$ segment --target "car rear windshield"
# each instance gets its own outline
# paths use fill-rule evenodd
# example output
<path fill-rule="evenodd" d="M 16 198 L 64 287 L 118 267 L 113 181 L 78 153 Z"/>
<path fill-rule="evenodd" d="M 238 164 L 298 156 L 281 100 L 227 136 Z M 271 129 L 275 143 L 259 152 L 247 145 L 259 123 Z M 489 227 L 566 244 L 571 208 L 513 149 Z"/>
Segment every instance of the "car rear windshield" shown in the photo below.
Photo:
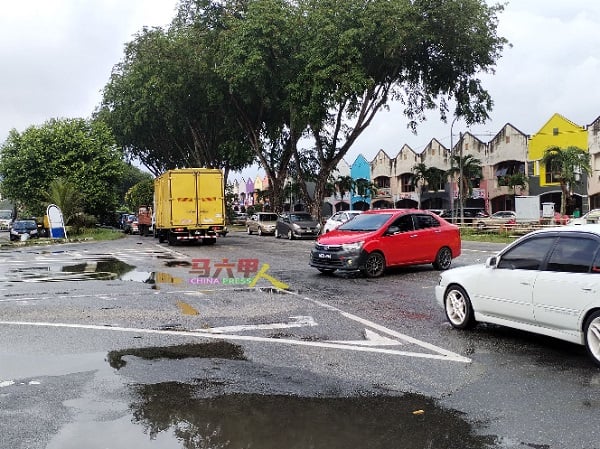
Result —
<path fill-rule="evenodd" d="M 275 214 L 260 214 L 259 217 L 261 221 L 277 221 L 278 216 Z"/>
<path fill-rule="evenodd" d="M 351 231 L 374 231 L 381 228 L 392 216 L 392 214 L 361 214 L 337 228 L 340 230 Z"/>
<path fill-rule="evenodd" d="M 13 224 L 13 228 L 17 230 L 30 230 L 37 229 L 37 225 L 36 222 L 32 221 L 18 221 Z"/>
<path fill-rule="evenodd" d="M 291 214 L 289 217 L 291 221 L 312 221 L 312 218 L 310 214 Z"/>

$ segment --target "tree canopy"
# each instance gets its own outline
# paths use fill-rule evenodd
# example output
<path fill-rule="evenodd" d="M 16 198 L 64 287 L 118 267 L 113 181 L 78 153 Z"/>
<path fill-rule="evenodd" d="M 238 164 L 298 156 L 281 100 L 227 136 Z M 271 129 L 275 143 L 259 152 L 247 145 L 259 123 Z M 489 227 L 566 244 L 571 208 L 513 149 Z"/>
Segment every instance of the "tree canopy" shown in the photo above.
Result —
<path fill-rule="evenodd" d="M 493 102 L 478 77 L 481 72 L 492 72 L 507 40 L 497 35 L 497 15 L 503 6 L 488 6 L 485 0 L 220 0 L 180 0 L 178 15 L 167 30 L 143 30 L 127 47 L 124 61 L 116 66 L 105 90 L 102 110 L 121 144 L 156 173 L 170 167 L 196 164 L 239 169 L 256 157 L 268 176 L 275 209 L 280 211 L 285 178 L 293 164 L 296 178 L 313 213 L 318 216 L 331 174 L 378 112 L 394 101 L 403 104 L 407 127 L 415 131 L 429 110 L 438 109 L 443 121 L 450 115 L 459 116 L 468 124 L 486 121 Z M 314 196 L 309 198 L 306 179 L 315 182 Z"/>
<path fill-rule="evenodd" d="M 51 119 L 41 126 L 31 126 L 21 133 L 13 129 L 0 150 L 0 174 L 2 195 L 16 202 L 20 209 L 34 215 L 43 215 L 52 181 L 59 179 L 75 187 L 81 196 L 80 204 L 84 212 L 100 218 L 115 210 L 119 201 L 116 188 L 124 170 L 123 154 L 117 147 L 110 131 L 106 125 L 99 121 L 89 121 L 82 119 Z"/>

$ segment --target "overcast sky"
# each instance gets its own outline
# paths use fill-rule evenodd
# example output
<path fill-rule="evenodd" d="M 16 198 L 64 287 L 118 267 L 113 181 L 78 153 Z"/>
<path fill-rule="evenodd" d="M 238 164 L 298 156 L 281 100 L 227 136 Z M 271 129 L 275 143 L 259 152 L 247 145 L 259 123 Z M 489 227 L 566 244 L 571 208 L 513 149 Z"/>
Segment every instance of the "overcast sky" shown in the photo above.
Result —
<path fill-rule="evenodd" d="M 101 90 L 108 80 L 112 67 L 122 59 L 124 45 L 144 26 L 165 26 L 174 15 L 177 0 L 14 0 L 3 2 L 0 18 L 0 141 L 4 141 L 11 128 L 21 131 L 32 125 L 40 125 L 50 118 L 89 117 L 101 100 Z M 587 125 L 600 115 L 600 0 L 511 0 L 500 17 L 499 34 L 507 38 L 514 46 L 505 50 L 494 75 L 483 75 L 484 85 L 492 95 L 495 105 L 488 123 L 470 130 L 484 141 L 490 140 L 508 121 L 526 134 L 533 134 L 556 112 L 581 125 Z M 431 114 L 427 122 L 419 126 L 417 136 L 408 131 L 400 108 L 393 108 L 390 112 L 381 112 L 371 127 L 359 140 L 346 159 L 350 164 L 360 152 L 370 159 L 382 148 L 393 158 L 405 142 L 419 153 L 434 136 L 448 147 L 450 143 L 450 124 L 440 123 L 438 114 Z M 467 131 L 464 124 L 457 120 L 453 129 L 454 133 Z"/>

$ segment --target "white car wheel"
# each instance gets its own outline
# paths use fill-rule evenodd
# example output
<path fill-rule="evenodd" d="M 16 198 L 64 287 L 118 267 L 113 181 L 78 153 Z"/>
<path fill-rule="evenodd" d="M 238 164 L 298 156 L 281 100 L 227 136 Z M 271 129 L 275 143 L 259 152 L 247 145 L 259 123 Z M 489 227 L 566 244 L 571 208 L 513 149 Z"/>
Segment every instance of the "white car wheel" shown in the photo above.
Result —
<path fill-rule="evenodd" d="M 584 328 L 585 336 L 585 344 L 588 352 L 596 364 L 600 366 L 600 311 L 595 311 L 587 320 Z"/>
<path fill-rule="evenodd" d="M 474 326 L 475 324 L 473 309 L 468 295 L 462 287 L 455 285 L 448 288 L 444 296 L 445 313 L 448 320 L 453 327 L 459 329 L 466 329 Z"/>

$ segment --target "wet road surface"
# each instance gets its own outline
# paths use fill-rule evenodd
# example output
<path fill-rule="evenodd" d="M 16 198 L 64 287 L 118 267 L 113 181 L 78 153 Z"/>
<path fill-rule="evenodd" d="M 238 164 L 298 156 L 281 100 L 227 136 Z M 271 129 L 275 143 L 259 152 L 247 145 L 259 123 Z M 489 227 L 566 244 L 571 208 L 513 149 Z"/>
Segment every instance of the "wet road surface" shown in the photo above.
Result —
<path fill-rule="evenodd" d="M 456 332 L 447 326 L 432 297 L 437 275 L 429 266 L 397 270 L 376 281 L 350 275 L 321 276 L 307 267 L 308 241 L 295 242 L 233 234 L 210 247 L 157 245 L 153 239 L 132 236 L 118 242 L 41 247 L 18 247 L 0 252 L 0 404 L 1 448 L 187 448 L 308 447 L 433 448 L 596 448 L 599 409 L 600 372 L 588 361 L 581 347 L 494 326 L 481 326 L 469 333 Z M 234 279 L 244 279 L 244 270 L 238 271 L 240 260 L 257 260 L 256 272 L 266 262 L 271 278 L 289 285 L 289 293 L 277 293 L 269 279 L 262 278 L 254 289 L 232 284 L 200 284 L 193 279 L 222 279 L 230 266 Z M 495 247 L 474 246 L 456 264 L 473 263 L 486 257 Z M 208 260 L 212 276 L 199 276 L 198 270 L 205 269 Z M 214 277 L 217 263 L 222 265 L 222 276 Z"/>

